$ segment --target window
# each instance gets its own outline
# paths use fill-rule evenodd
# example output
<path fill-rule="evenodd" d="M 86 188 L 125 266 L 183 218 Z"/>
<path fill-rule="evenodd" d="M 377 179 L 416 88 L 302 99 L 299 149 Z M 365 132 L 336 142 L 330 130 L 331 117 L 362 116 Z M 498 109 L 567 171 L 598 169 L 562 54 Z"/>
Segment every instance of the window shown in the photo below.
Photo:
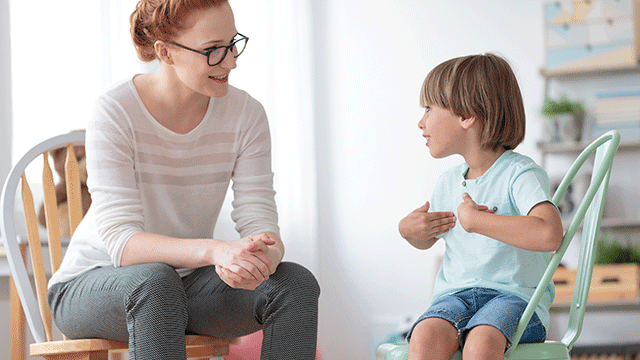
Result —
<path fill-rule="evenodd" d="M 135 7 L 136 0 L 104 1 L 75 0 L 31 2 L 19 0 L 10 0 L 13 116 L 13 163 L 37 142 L 53 135 L 84 128 L 96 98 L 114 82 L 145 69 L 137 59 L 129 34 L 128 16 Z"/>

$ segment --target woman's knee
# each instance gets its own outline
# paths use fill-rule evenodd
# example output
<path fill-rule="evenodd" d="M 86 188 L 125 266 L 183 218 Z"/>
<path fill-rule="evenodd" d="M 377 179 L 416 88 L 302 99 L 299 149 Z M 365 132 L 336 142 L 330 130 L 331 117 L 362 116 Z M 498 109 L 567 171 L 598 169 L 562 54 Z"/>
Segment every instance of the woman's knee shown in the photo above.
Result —
<path fill-rule="evenodd" d="M 132 265 L 131 272 L 133 278 L 128 293 L 129 298 L 128 300 L 129 304 L 142 302 L 160 307 L 169 306 L 179 309 L 183 309 L 186 314 L 187 300 L 183 285 L 180 277 L 173 267 L 160 263 L 147 263 L 149 264 Z"/>
<path fill-rule="evenodd" d="M 279 286 L 298 293 L 303 293 L 316 299 L 320 296 L 320 287 L 318 282 L 313 273 L 303 266 L 292 262 L 282 262 L 278 267 L 276 271 L 272 276 L 279 284 Z"/>

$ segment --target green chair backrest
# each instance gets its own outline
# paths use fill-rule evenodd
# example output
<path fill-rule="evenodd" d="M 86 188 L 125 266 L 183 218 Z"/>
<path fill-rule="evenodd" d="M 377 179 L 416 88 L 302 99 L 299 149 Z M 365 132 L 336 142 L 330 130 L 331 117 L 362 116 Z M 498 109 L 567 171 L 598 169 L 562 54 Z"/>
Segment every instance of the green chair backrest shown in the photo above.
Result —
<path fill-rule="evenodd" d="M 565 233 L 561 246 L 554 254 L 521 319 L 514 338 L 513 345 L 504 358 L 508 358 L 509 352 L 516 347 L 527 325 L 547 287 L 552 280 L 553 275 L 573 238 L 583 220 L 582 235 L 577 272 L 570 312 L 567 331 L 561 341 L 570 351 L 580 334 L 582 326 L 595 258 L 595 249 L 599 236 L 600 225 L 614 157 L 620 142 L 620 135 L 616 130 L 612 130 L 599 137 L 583 150 L 568 171 L 551 200 L 557 205 L 581 167 L 595 151 L 595 156 L 590 185 Z"/>

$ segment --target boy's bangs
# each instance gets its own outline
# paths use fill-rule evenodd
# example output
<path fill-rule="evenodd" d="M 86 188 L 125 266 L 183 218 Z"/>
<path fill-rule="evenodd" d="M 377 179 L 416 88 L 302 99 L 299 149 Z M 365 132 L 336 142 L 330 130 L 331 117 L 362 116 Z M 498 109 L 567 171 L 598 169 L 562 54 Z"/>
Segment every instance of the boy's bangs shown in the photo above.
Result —
<path fill-rule="evenodd" d="M 441 67 L 436 67 L 426 77 L 422 86 L 420 96 L 420 106 L 424 108 L 428 105 L 436 105 L 450 110 L 449 98 L 450 92 L 448 88 L 447 83 Z"/>

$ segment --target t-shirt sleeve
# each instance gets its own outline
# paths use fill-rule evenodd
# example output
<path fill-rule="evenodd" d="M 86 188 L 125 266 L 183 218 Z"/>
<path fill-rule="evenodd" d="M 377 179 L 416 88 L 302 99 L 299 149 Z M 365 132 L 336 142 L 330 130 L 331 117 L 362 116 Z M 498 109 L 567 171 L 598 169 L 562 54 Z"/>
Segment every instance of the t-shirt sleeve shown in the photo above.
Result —
<path fill-rule="evenodd" d="M 532 208 L 538 204 L 547 201 L 552 203 L 549 188 L 550 188 L 548 176 L 546 172 L 539 166 L 534 164 L 525 168 L 514 177 L 511 188 L 511 200 L 516 206 L 520 215 L 525 216 L 529 213 Z"/>

